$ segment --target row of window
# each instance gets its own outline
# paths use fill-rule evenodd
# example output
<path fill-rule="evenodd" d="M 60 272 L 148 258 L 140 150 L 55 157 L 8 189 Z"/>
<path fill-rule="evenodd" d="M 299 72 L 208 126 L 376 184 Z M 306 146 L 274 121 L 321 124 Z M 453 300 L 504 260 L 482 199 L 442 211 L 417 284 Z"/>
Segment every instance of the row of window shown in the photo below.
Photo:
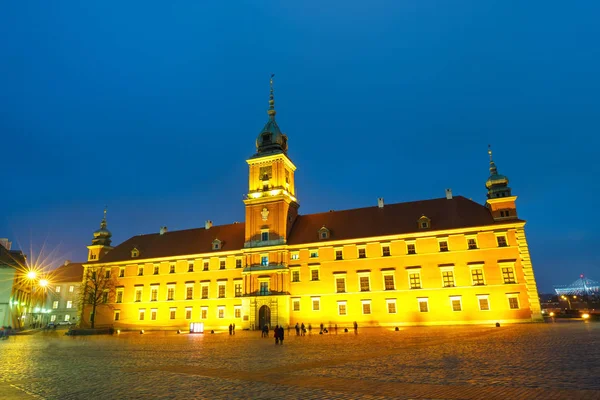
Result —
<path fill-rule="evenodd" d="M 422 284 L 420 268 L 411 268 L 406 270 L 408 271 L 408 281 L 410 289 L 422 289 Z M 441 267 L 442 287 L 456 287 L 453 267 Z M 475 286 L 486 285 L 485 281 L 483 268 L 471 267 L 471 284 Z M 370 276 L 370 272 L 358 272 L 358 286 L 360 291 L 371 291 Z M 346 272 L 338 273 L 334 272 L 335 284 L 335 291 L 338 293 L 346 292 Z M 384 280 L 384 290 L 396 290 L 394 270 L 389 271 L 382 271 Z M 504 284 L 517 284 L 513 267 L 502 267 L 501 269 Z M 320 275 L 320 271 L 319 267 L 310 267 L 310 281 L 319 281 Z M 293 282 L 300 282 L 300 269 L 292 267 L 291 276 Z"/>
<path fill-rule="evenodd" d="M 138 266 L 137 272 L 137 276 L 144 276 L 146 271 L 144 266 Z M 160 269 L 159 265 L 153 265 L 152 275 L 160 275 Z M 176 273 L 176 266 L 174 262 L 169 265 L 169 271 L 168 273 L 172 274 Z M 226 260 L 219 260 L 219 270 L 226 270 Z M 209 271 L 209 261 L 203 261 L 202 271 Z M 189 262 L 187 272 L 194 272 L 195 270 L 194 262 Z M 125 277 L 125 267 L 120 267 L 118 277 Z M 242 259 L 236 259 L 236 268 L 242 268 Z M 104 272 L 106 279 L 109 279 L 111 275 L 111 271 L 107 269 Z"/>
<path fill-rule="evenodd" d="M 70 285 L 68 289 L 69 294 L 70 293 L 73 293 L 74 291 L 75 286 L 74 285 Z M 61 291 L 61 286 L 56 286 L 55 289 L 55 293 L 60 293 Z"/>
<path fill-rule="evenodd" d="M 462 302 L 462 296 L 450 296 L 449 306 L 451 310 L 456 312 L 463 311 Z M 479 311 L 491 311 L 490 304 L 488 295 L 477 295 Z M 518 293 L 506 294 L 509 309 L 516 310 L 520 309 Z M 417 298 L 417 310 L 420 312 L 429 312 L 430 310 L 428 297 Z M 348 315 L 348 302 L 344 300 L 339 300 L 337 304 L 338 315 L 343 316 Z M 397 308 L 396 299 L 385 299 L 388 314 L 397 314 Z M 372 314 L 372 304 L 371 300 L 361 300 L 362 314 L 367 315 Z M 311 307 L 312 311 L 321 311 L 321 297 L 311 297 Z M 301 312 L 301 302 L 300 298 L 292 298 L 292 312 Z"/>
<path fill-rule="evenodd" d="M 178 310 L 176 307 L 169 308 L 168 316 L 171 321 L 182 317 L 178 314 Z M 217 306 L 216 315 L 217 318 L 222 319 L 226 318 L 226 306 Z M 154 321 L 158 319 L 158 308 L 151 308 L 149 311 L 148 320 Z M 204 320 L 208 319 L 209 311 L 209 306 L 203 306 L 200 310 L 200 319 Z M 193 317 L 193 307 L 185 307 L 183 317 L 187 320 L 191 320 Z M 145 321 L 147 317 L 146 309 L 141 307 L 138 311 L 138 321 Z M 237 319 L 241 319 L 241 305 L 233 307 L 233 318 Z M 114 321 L 121 321 L 121 309 L 117 309 L 113 311 L 113 317 Z"/>
<path fill-rule="evenodd" d="M 410 255 L 417 254 L 416 243 L 412 242 L 406 242 L 406 254 Z M 445 238 L 438 240 L 439 252 L 449 252 L 448 242 Z M 467 238 L 467 244 L 469 250 L 479 249 L 476 237 L 471 238 Z M 497 235 L 496 238 L 498 247 L 508 247 L 507 238 L 503 235 Z M 381 256 L 385 257 L 391 255 L 390 249 L 390 245 L 383 245 L 381 248 Z M 357 258 L 367 258 L 366 249 L 365 247 L 359 247 L 357 250 Z M 343 260 L 343 253 L 342 249 L 335 249 L 335 260 Z M 311 249 L 309 252 L 309 258 L 319 258 L 319 253 L 317 249 Z M 291 260 L 299 260 L 299 252 L 292 252 L 290 256 Z"/>
<path fill-rule="evenodd" d="M 160 284 L 150 285 L 149 301 L 158 301 L 159 299 L 158 295 Z M 134 302 L 141 302 L 145 300 L 143 295 L 144 289 L 141 285 L 134 287 Z M 166 300 L 169 301 L 175 300 L 175 294 L 176 284 L 167 284 Z M 185 300 L 194 300 L 194 283 L 186 283 Z M 216 296 L 219 298 L 226 298 L 226 281 L 221 282 L 217 282 L 218 291 Z M 209 299 L 209 282 L 201 282 L 201 299 Z M 242 297 L 242 281 L 236 282 L 234 284 L 234 297 Z M 124 295 L 124 288 L 117 288 L 115 303 L 123 303 Z M 266 288 L 268 292 L 268 281 Z"/>
<path fill-rule="evenodd" d="M 52 309 L 58 309 L 59 307 L 59 301 L 53 301 Z M 69 309 L 73 307 L 73 301 L 67 301 L 66 304 L 66 308 Z"/>
<path fill-rule="evenodd" d="M 50 318 L 50 322 L 54 322 L 62 320 L 68 322 L 71 320 L 71 316 L 68 314 L 67 314 L 63 316 L 61 315 L 51 315 Z"/>

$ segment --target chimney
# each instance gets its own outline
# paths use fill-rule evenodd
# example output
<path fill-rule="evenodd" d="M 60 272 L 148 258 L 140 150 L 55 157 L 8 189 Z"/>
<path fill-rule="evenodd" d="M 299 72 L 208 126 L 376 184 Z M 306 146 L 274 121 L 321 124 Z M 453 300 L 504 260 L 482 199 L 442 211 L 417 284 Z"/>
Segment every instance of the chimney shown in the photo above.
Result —
<path fill-rule="evenodd" d="M 211 220 L 207 220 L 205 223 L 205 229 L 207 230 L 211 228 L 213 224 Z"/>
<path fill-rule="evenodd" d="M 66 266 L 70 264 L 71 262 L 71 260 L 65 260 L 63 265 Z"/>
<path fill-rule="evenodd" d="M 378 198 L 378 207 L 380 208 L 384 208 L 384 199 L 382 198 Z"/>
<path fill-rule="evenodd" d="M 452 189 L 448 188 L 445 191 L 446 195 L 446 199 L 451 199 L 453 198 L 452 193 Z"/>
<path fill-rule="evenodd" d="M 166 226 L 162 226 L 161 228 L 160 226 L 160 235 L 165 235 L 163 234 L 167 233 L 168 229 Z"/>
<path fill-rule="evenodd" d="M 8 239 L 6 238 L 0 238 L 0 245 L 4 247 L 5 249 L 10 251 L 11 249 L 12 242 L 8 241 Z"/>

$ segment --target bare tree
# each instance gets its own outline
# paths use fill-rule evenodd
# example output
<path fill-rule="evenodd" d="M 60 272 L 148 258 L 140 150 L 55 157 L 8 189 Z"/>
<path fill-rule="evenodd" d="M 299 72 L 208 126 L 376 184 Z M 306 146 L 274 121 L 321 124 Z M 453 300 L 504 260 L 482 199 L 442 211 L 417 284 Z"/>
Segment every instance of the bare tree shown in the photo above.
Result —
<path fill-rule="evenodd" d="M 95 327 L 96 311 L 98 307 L 112 307 L 109 303 L 109 299 L 113 298 L 116 286 L 116 277 L 112 276 L 110 268 L 102 267 L 96 267 L 93 266 L 85 268 L 84 276 L 81 293 L 81 305 L 82 309 L 80 321 L 83 324 L 86 306 L 91 306 L 90 322 L 92 330 Z"/>

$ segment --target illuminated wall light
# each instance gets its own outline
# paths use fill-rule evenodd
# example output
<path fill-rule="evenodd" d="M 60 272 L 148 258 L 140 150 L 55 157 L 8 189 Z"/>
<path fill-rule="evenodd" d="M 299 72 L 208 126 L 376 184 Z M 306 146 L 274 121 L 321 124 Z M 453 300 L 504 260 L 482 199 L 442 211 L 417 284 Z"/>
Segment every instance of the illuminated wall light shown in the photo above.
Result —
<path fill-rule="evenodd" d="M 555 315 L 555 313 L 553 312 L 551 312 L 549 313 L 550 317 L 554 317 Z"/>
<path fill-rule="evenodd" d="M 118 328 L 116 331 L 117 334 L 120 334 L 121 332 L 120 328 L 119 330 Z"/>
<path fill-rule="evenodd" d="M 204 323 L 200 322 L 194 322 L 190 323 L 190 333 L 204 333 Z"/>
<path fill-rule="evenodd" d="M 588 313 L 584 313 L 583 315 L 582 313 L 582 317 L 584 320 L 589 319 L 590 315 Z"/>
<path fill-rule="evenodd" d="M 281 193 L 281 189 L 273 189 L 275 190 L 271 190 L 270 193 L 273 196 L 275 196 Z"/>
<path fill-rule="evenodd" d="M 256 193 L 251 193 L 250 196 L 251 197 L 256 199 L 257 198 L 261 197 L 261 193 L 259 192 L 254 192 Z"/>

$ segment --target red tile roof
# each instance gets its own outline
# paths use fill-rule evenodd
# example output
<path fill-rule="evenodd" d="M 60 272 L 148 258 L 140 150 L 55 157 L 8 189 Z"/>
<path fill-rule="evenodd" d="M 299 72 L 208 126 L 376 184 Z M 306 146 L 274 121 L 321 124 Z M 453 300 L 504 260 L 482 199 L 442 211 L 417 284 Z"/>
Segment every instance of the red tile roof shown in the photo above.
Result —
<path fill-rule="evenodd" d="M 83 263 L 78 263 L 70 262 L 69 264 L 63 265 L 52 271 L 49 279 L 51 283 L 70 282 L 81 282 L 83 275 Z"/>
<path fill-rule="evenodd" d="M 442 198 L 420 201 L 384 205 L 383 209 L 378 206 L 298 216 L 288 238 L 288 245 L 295 245 L 319 242 L 318 230 L 324 226 L 330 231 L 330 240 L 343 240 L 412 233 L 424 231 L 435 231 L 483 226 L 497 224 L 486 207 L 461 196 L 456 196 L 451 199 Z M 203 253 L 218 252 L 212 249 L 212 241 L 217 238 L 222 241 L 222 251 L 243 249 L 245 234 L 245 223 L 228 224 L 207 229 L 201 228 L 168 232 L 163 235 L 159 233 L 135 236 L 117 246 L 101 259 L 102 263 L 140 260 L 152 258 L 178 256 Z M 424 215 L 430 219 L 430 228 L 419 230 L 418 219 Z M 136 247 L 140 253 L 138 258 L 131 258 L 131 251 Z M 510 220 L 513 222 L 522 220 Z"/>

